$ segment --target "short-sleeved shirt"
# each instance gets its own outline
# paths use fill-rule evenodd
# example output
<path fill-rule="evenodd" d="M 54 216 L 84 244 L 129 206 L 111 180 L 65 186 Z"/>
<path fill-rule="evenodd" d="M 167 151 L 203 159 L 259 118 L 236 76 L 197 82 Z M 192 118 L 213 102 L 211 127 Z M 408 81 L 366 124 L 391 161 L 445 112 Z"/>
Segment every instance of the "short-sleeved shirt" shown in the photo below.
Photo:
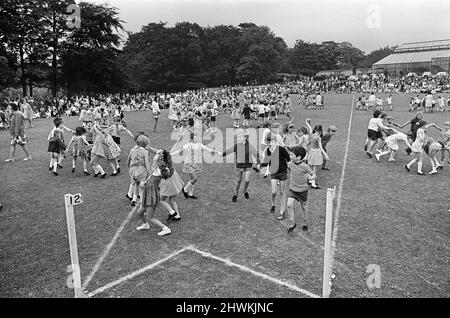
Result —
<path fill-rule="evenodd" d="M 272 153 L 268 148 L 266 152 L 267 156 L 264 159 L 265 162 L 270 161 L 270 166 L 269 170 L 270 174 L 275 174 L 282 173 L 287 171 L 287 164 L 290 160 L 290 158 L 289 154 L 285 148 L 277 145 Z"/>
<path fill-rule="evenodd" d="M 24 136 L 25 134 L 24 121 L 24 114 L 20 111 L 16 111 L 11 115 L 10 120 L 10 132 L 11 136 Z"/>
<path fill-rule="evenodd" d="M 297 192 L 302 192 L 308 190 L 308 174 L 312 174 L 313 172 L 310 167 L 306 164 L 302 162 L 302 163 L 297 164 L 291 161 L 292 162 L 289 162 L 288 166 L 290 170 L 290 182 L 289 186 L 290 190 Z"/>
<path fill-rule="evenodd" d="M 224 152 L 223 155 L 224 157 L 234 152 L 235 156 L 236 168 L 239 169 L 249 168 L 253 165 L 253 161 L 252 157 L 255 156 L 256 158 L 257 154 L 257 153 L 256 149 L 247 142 L 243 143 L 237 143 L 231 148 Z"/>
<path fill-rule="evenodd" d="M 327 133 L 326 133 L 322 136 L 321 141 L 323 150 L 324 149 L 326 149 L 327 143 L 331 140 L 332 136 L 331 134 Z"/>

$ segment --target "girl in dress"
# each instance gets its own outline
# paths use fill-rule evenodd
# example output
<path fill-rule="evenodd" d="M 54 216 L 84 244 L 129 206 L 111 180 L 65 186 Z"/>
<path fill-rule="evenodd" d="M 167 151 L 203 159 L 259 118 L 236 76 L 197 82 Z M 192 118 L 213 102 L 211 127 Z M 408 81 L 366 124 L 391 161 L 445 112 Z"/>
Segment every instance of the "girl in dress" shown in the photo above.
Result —
<path fill-rule="evenodd" d="M 285 145 L 287 148 L 291 148 L 299 145 L 300 143 L 300 139 L 296 133 L 294 129 L 294 125 L 292 124 L 288 124 L 287 129 L 285 129 L 285 133 L 283 137 L 283 141 Z"/>
<path fill-rule="evenodd" d="M 169 216 L 167 222 L 172 220 L 177 221 L 181 220 L 181 216 L 180 216 L 177 202 L 175 201 L 175 197 L 182 191 L 184 184 L 182 179 L 174 168 L 170 154 L 165 149 L 162 154 L 162 160 L 166 163 L 169 170 L 169 178 L 160 180 L 160 187 L 161 203 L 166 207 L 169 212 Z"/>
<path fill-rule="evenodd" d="M 134 138 L 133 134 L 124 126 L 120 123 L 115 123 L 108 127 L 109 128 L 105 131 L 109 134 L 110 134 L 114 142 L 120 147 L 121 143 L 121 139 L 120 134 L 121 132 L 125 132 L 129 134 L 132 138 Z"/>
<path fill-rule="evenodd" d="M 441 141 L 436 141 L 432 138 L 428 138 L 425 142 L 424 149 L 424 151 L 427 155 L 430 161 L 431 167 L 432 165 L 432 171 L 428 174 L 433 174 L 437 173 L 437 169 L 443 169 L 443 165 L 438 161 L 436 157 L 439 152 L 441 152 L 442 159 L 445 156 L 446 144 Z"/>
<path fill-rule="evenodd" d="M 106 147 L 106 160 L 107 158 L 113 172 L 110 176 L 117 176 L 118 173 L 120 173 L 119 159 L 120 153 L 121 152 L 120 148 L 114 141 L 114 140 L 107 130 L 104 130 L 103 133 L 105 137 L 103 140 L 103 143 Z"/>
<path fill-rule="evenodd" d="M 103 143 L 105 139 L 105 135 L 103 133 L 99 128 L 97 124 L 92 127 L 91 131 L 93 134 L 93 140 L 94 140 L 91 152 L 91 160 L 90 162 L 94 171 L 94 177 L 98 177 L 100 174 L 102 179 L 106 178 L 106 174 L 99 162 L 101 158 L 105 158 L 105 154 L 103 146 Z"/>
<path fill-rule="evenodd" d="M 386 151 L 375 154 L 376 160 L 379 161 L 381 157 L 385 155 L 390 154 L 390 157 L 388 161 L 392 162 L 395 161 L 394 156 L 396 152 L 399 148 L 398 143 L 400 141 L 404 141 L 409 148 L 411 148 L 407 135 L 402 132 L 399 132 L 393 129 L 392 129 L 395 133 L 389 136 L 385 139 L 385 143 L 388 149 Z"/>
<path fill-rule="evenodd" d="M 183 151 L 184 159 L 183 172 L 188 174 L 190 179 L 186 185 L 182 190 L 185 198 L 198 199 L 194 194 L 194 188 L 197 181 L 197 176 L 202 170 L 203 151 L 207 151 L 211 153 L 220 154 L 215 150 L 211 149 L 198 142 L 197 136 L 196 138 L 193 132 L 190 135 L 190 142 L 184 145 L 182 149 L 177 150 L 171 153 L 172 157 L 179 154 Z"/>
<path fill-rule="evenodd" d="M 309 136 L 308 129 L 305 127 L 301 127 L 297 132 L 297 133 L 299 137 L 299 146 L 303 147 L 306 151 L 309 140 Z"/>
<path fill-rule="evenodd" d="M 169 106 L 168 114 L 168 118 L 171 122 L 174 131 L 175 130 L 179 121 L 178 115 L 177 114 L 178 110 L 177 105 L 175 102 L 171 102 Z"/>
<path fill-rule="evenodd" d="M 73 136 L 68 145 L 69 153 L 73 157 L 72 162 L 72 173 L 76 172 L 75 171 L 76 164 L 76 160 L 79 156 L 82 160 L 83 164 L 84 175 L 89 175 L 87 168 L 87 161 L 88 151 L 90 146 L 85 136 L 87 130 L 83 127 L 77 127 L 75 130 L 75 136 Z"/>
<path fill-rule="evenodd" d="M 423 154 L 424 152 L 423 147 L 425 146 L 425 142 L 427 138 L 426 135 L 426 129 L 431 126 L 433 126 L 440 130 L 443 130 L 437 126 L 433 123 L 427 124 L 424 120 L 420 120 L 417 124 L 417 133 L 416 138 L 411 147 L 412 152 L 415 158 L 408 163 L 405 167 L 409 173 L 413 164 L 417 161 L 418 165 L 417 174 L 424 175 L 422 171 L 423 159 Z"/>
<path fill-rule="evenodd" d="M 49 170 L 51 171 L 53 168 L 53 175 L 58 176 L 57 170 L 58 164 L 58 160 L 60 156 L 66 148 L 64 144 L 63 133 L 62 129 L 60 126 L 62 123 L 62 118 L 57 117 L 53 120 L 54 124 L 54 128 L 51 131 L 48 137 L 49 144 L 48 145 L 48 151 L 51 155 Z"/>
<path fill-rule="evenodd" d="M 51 158 L 49 168 L 50 172 L 53 168 L 53 173 L 56 177 L 58 175 L 57 168 L 63 168 L 61 164 L 64 157 L 63 156 L 64 152 L 67 148 L 64 142 L 63 129 L 68 131 L 74 133 L 74 131 L 64 126 L 61 117 L 56 117 L 53 122 L 54 122 L 54 127 L 50 133 L 48 137 L 49 144 L 48 148 L 48 152 L 51 154 Z"/>
<path fill-rule="evenodd" d="M 321 124 L 316 125 L 312 131 L 310 124 L 310 119 L 306 119 L 306 124 L 310 132 L 309 145 L 308 158 L 307 156 L 308 163 L 311 167 L 314 174 L 316 175 L 317 170 L 322 166 L 324 157 L 327 161 L 329 160 L 328 156 L 322 147 L 321 138 L 323 134 L 323 129 Z M 316 180 L 312 178 L 311 183 L 311 187 L 314 189 L 320 189 L 320 187 L 316 185 Z"/>
<path fill-rule="evenodd" d="M 138 135 L 136 139 L 136 146 L 131 149 L 128 157 L 127 164 L 129 168 L 130 181 L 130 185 L 129 190 L 126 196 L 131 201 L 131 205 L 134 206 L 136 205 L 138 194 L 138 192 L 141 198 L 145 180 L 149 175 L 149 171 L 151 171 L 151 167 L 149 159 L 149 154 L 146 148 L 150 142 L 148 137 L 144 135 Z"/>
<path fill-rule="evenodd" d="M 150 226 L 144 213 L 149 210 L 148 216 L 151 222 L 161 228 L 161 232 L 156 233 L 160 236 L 168 235 L 171 234 L 171 230 L 154 216 L 156 208 L 160 202 L 160 195 L 159 186 L 161 179 L 168 178 L 170 173 L 168 168 L 162 159 L 162 152 L 158 152 L 153 159 L 152 167 L 150 175 L 144 182 L 144 187 L 141 204 L 139 209 L 138 214 L 143 223 L 143 224 L 136 228 L 138 230 L 148 230 Z"/>
<path fill-rule="evenodd" d="M 234 122 L 233 123 L 233 128 L 239 128 L 240 118 L 241 115 L 240 110 L 239 104 L 233 102 L 232 106 L 231 117 L 232 118 Z"/>

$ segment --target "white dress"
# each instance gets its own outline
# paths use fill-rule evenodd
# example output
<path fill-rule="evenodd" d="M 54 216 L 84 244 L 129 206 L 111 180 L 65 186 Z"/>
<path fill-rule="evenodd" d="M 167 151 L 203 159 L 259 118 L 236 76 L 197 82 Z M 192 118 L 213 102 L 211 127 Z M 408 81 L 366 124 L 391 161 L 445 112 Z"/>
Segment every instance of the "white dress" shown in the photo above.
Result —
<path fill-rule="evenodd" d="M 426 133 L 424 129 L 420 128 L 417 131 L 417 135 L 416 139 L 411 146 L 412 146 L 412 151 L 416 153 L 422 153 L 423 151 L 423 146 L 425 141 Z"/>

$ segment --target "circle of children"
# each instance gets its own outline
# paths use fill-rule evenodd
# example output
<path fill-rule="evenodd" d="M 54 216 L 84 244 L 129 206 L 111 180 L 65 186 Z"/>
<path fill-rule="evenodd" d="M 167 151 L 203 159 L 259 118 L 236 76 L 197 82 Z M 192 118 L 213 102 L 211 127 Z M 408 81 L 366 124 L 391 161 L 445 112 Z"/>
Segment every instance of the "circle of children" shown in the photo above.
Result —
<path fill-rule="evenodd" d="M 388 161 L 395 161 L 395 155 L 399 148 L 398 142 L 403 141 L 407 147 L 405 150 L 408 155 L 414 158 L 404 166 L 409 173 L 413 165 L 417 162 L 417 174 L 424 175 L 422 170 L 424 157 L 428 157 L 431 167 L 429 174 L 435 174 L 443 168 L 446 153 L 450 154 L 450 121 L 445 121 L 442 128 L 434 123 L 427 123 L 423 118 L 424 112 L 419 110 L 412 119 L 402 124 L 394 122 L 393 117 L 379 109 L 377 109 L 373 112 L 373 116 L 369 121 L 366 141 L 364 146 L 364 150 L 369 158 L 375 157 L 378 162 L 384 155 L 390 155 Z M 427 135 L 427 128 L 436 128 L 440 133 L 437 140 Z M 403 128 L 410 124 L 410 129 L 408 133 L 403 132 L 392 127 Z M 374 153 L 377 144 L 380 144 L 375 155 Z M 450 164 L 450 157 L 447 162 Z"/>
<path fill-rule="evenodd" d="M 58 177 L 58 168 L 62 168 L 64 157 L 72 157 L 72 174 L 76 171 L 77 160 L 81 160 L 84 174 L 89 176 L 88 161 L 93 171 L 93 176 L 101 179 L 107 176 L 102 164 L 105 159 L 112 169 L 112 178 L 121 172 L 119 157 L 122 131 L 134 138 L 136 145 L 131 149 L 126 162 L 130 177 L 130 183 L 126 196 L 136 208 L 142 224 L 136 230 L 150 230 L 149 221 L 161 229 L 157 234 L 163 236 L 171 233 L 170 228 L 155 217 L 156 206 L 161 205 L 169 211 L 167 223 L 181 220 L 179 208 L 175 198 L 181 192 L 186 199 L 197 199 L 194 190 L 202 170 L 202 163 L 205 159 L 205 153 L 222 158 L 232 155 L 236 166 L 236 182 L 231 201 L 236 202 L 242 184 L 244 198 L 249 199 L 250 174 L 252 170 L 271 180 L 271 201 L 270 212 L 275 214 L 275 200 L 280 195 L 280 208 L 277 218 L 281 220 L 288 216 L 289 233 L 297 227 L 294 217 L 294 202 L 299 201 L 302 212 L 304 232 L 308 230 L 308 210 L 306 205 L 309 188 L 320 189 L 315 180 L 319 170 L 328 170 L 326 164 L 329 159 L 325 147 L 338 128 L 331 126 L 325 131 L 320 123 L 312 127 L 309 118 L 305 122 L 305 126 L 296 131 L 290 113 L 291 102 L 287 93 L 282 87 L 275 85 L 249 88 L 221 96 L 230 107 L 219 108 L 213 95 L 207 94 L 170 95 L 168 118 L 173 124 L 173 131 L 178 137 L 176 145 L 169 151 L 151 147 L 149 136 L 143 132 L 131 133 L 126 127 L 123 111 L 118 108 L 113 117 L 115 122 L 111 124 L 101 104 L 92 110 L 82 109 L 79 119 L 81 124 L 73 130 L 65 126 L 61 117 L 54 117 L 54 126 L 48 136 L 48 151 L 50 155 L 49 170 Z M 201 144 L 202 129 L 206 128 L 205 134 L 217 135 L 216 118 L 221 110 L 225 113 L 228 108 L 233 119 L 233 145 L 222 153 Z M 27 139 L 24 128 L 26 118 L 17 103 L 11 103 L 12 113 L 10 117 L 11 149 L 10 157 L 6 161 L 13 162 L 16 145 L 22 146 L 27 156 L 26 160 L 32 160 L 27 148 Z M 190 179 L 185 183 L 174 167 L 174 163 L 183 163 L 182 171 Z M 160 112 L 157 104 L 151 108 L 155 124 L 154 133 Z M 290 120 L 284 125 L 274 121 L 283 113 Z M 68 144 L 64 141 L 64 130 L 73 134 Z M 259 130 L 252 128 L 252 119 L 257 121 Z M 241 126 L 240 120 L 242 115 L 244 119 Z"/>
<path fill-rule="evenodd" d="M 308 189 L 320 189 L 315 180 L 320 169 L 328 170 L 326 164 L 329 158 L 325 147 L 338 128 L 331 126 L 325 131 L 320 123 L 312 127 L 309 118 L 305 122 L 305 126 L 296 131 L 290 114 L 291 106 L 288 89 L 282 85 L 268 85 L 237 90 L 207 90 L 170 95 L 168 117 L 173 125 L 173 131 L 179 138 L 171 152 L 151 147 L 149 138 L 143 131 L 133 135 L 126 127 L 124 111 L 118 105 L 113 116 L 114 123 L 110 125 L 108 108 L 102 102 L 91 108 L 81 107 L 79 120 L 83 123 L 73 131 L 65 126 L 61 117 L 54 117 L 54 126 L 48 137 L 48 151 L 51 155 L 49 169 L 56 177 L 66 155 L 72 156 L 72 172 L 75 172 L 77 159 L 81 159 L 85 176 L 89 174 L 88 161 L 93 170 L 94 177 L 105 178 L 106 174 L 100 162 L 106 159 L 112 170 L 111 177 L 121 173 L 119 162 L 121 132 L 125 132 L 135 139 L 136 145 L 131 149 L 127 161 L 130 178 L 130 184 L 126 196 L 136 208 L 142 224 L 136 230 L 150 230 L 149 221 L 161 229 L 158 235 L 171 234 L 170 228 L 155 217 L 155 211 L 158 204 L 163 206 L 169 211 L 168 222 L 181 220 L 176 196 L 182 192 L 186 199 L 197 199 L 194 192 L 206 153 L 224 157 L 233 154 L 236 165 L 236 184 L 231 200 L 236 203 L 242 183 L 244 199 L 249 199 L 250 174 L 252 170 L 259 171 L 264 178 L 271 177 L 271 213 L 275 213 L 275 200 L 280 195 L 280 209 L 276 219 L 283 220 L 286 213 L 289 219 L 288 233 L 295 229 L 294 204 L 298 200 L 302 211 L 304 232 L 308 230 L 308 211 L 307 207 Z M 423 121 L 423 113 L 419 112 L 413 119 L 401 125 L 394 123 L 391 117 L 376 108 L 369 123 L 368 136 L 365 147 L 368 156 L 372 158 L 377 141 L 383 142 L 375 157 L 379 161 L 382 156 L 389 154 L 392 162 L 400 140 L 404 140 L 414 157 L 405 167 L 409 172 L 413 164 L 418 163 L 418 173 L 422 174 L 422 164 L 425 153 L 429 158 L 432 166 L 431 174 L 442 168 L 442 162 L 450 143 L 450 122 L 444 122 L 444 128 Z M 201 144 L 202 128 L 212 136 L 218 132 L 215 125 L 219 112 L 231 111 L 236 139 L 232 147 L 222 153 Z M 29 111 L 26 105 L 21 105 L 22 113 L 17 103 L 12 103 L 10 116 L 11 148 L 10 157 L 5 161 L 14 161 L 15 147 L 21 145 L 27 156 L 24 160 L 30 160 L 24 126 Z M 160 113 L 158 98 L 154 97 L 151 106 L 155 133 Z M 441 139 L 436 141 L 426 136 L 427 127 L 434 127 L 442 132 Z M 183 162 L 182 171 L 190 180 L 185 184 L 174 167 L 172 157 L 176 163 Z M 408 135 L 396 130 L 392 126 L 404 127 L 411 123 L 411 131 Z M 261 138 L 251 138 L 256 134 L 252 127 L 252 120 L 257 120 Z M 290 120 L 283 125 L 273 121 L 283 114 Z M 64 130 L 74 134 L 67 145 L 64 141 Z M 315 103 L 323 108 L 323 98 L 316 93 Z M 440 152 L 442 156 L 440 162 L 436 157 Z M 383 140 L 382 131 L 387 135 Z M 243 115 L 242 129 L 240 121 Z"/>

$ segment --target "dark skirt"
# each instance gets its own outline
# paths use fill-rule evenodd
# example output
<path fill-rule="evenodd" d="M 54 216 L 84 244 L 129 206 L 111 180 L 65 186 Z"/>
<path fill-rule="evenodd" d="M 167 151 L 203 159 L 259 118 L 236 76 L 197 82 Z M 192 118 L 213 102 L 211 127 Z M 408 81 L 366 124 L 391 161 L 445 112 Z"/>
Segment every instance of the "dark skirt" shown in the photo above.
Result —
<path fill-rule="evenodd" d="M 121 143 L 121 138 L 120 137 L 112 136 L 113 141 L 118 145 L 122 144 Z"/>
<path fill-rule="evenodd" d="M 142 203 L 141 203 L 143 207 L 147 207 L 149 206 L 156 207 L 160 201 L 160 196 L 159 185 L 161 180 L 161 176 L 151 176 L 149 180 L 147 181 L 146 186 L 143 192 Z"/>
<path fill-rule="evenodd" d="M 61 154 L 65 149 L 66 148 L 63 142 L 59 140 L 54 140 L 56 141 L 50 141 L 48 146 L 48 150 L 46 150 L 50 153 L 54 153 Z"/>

